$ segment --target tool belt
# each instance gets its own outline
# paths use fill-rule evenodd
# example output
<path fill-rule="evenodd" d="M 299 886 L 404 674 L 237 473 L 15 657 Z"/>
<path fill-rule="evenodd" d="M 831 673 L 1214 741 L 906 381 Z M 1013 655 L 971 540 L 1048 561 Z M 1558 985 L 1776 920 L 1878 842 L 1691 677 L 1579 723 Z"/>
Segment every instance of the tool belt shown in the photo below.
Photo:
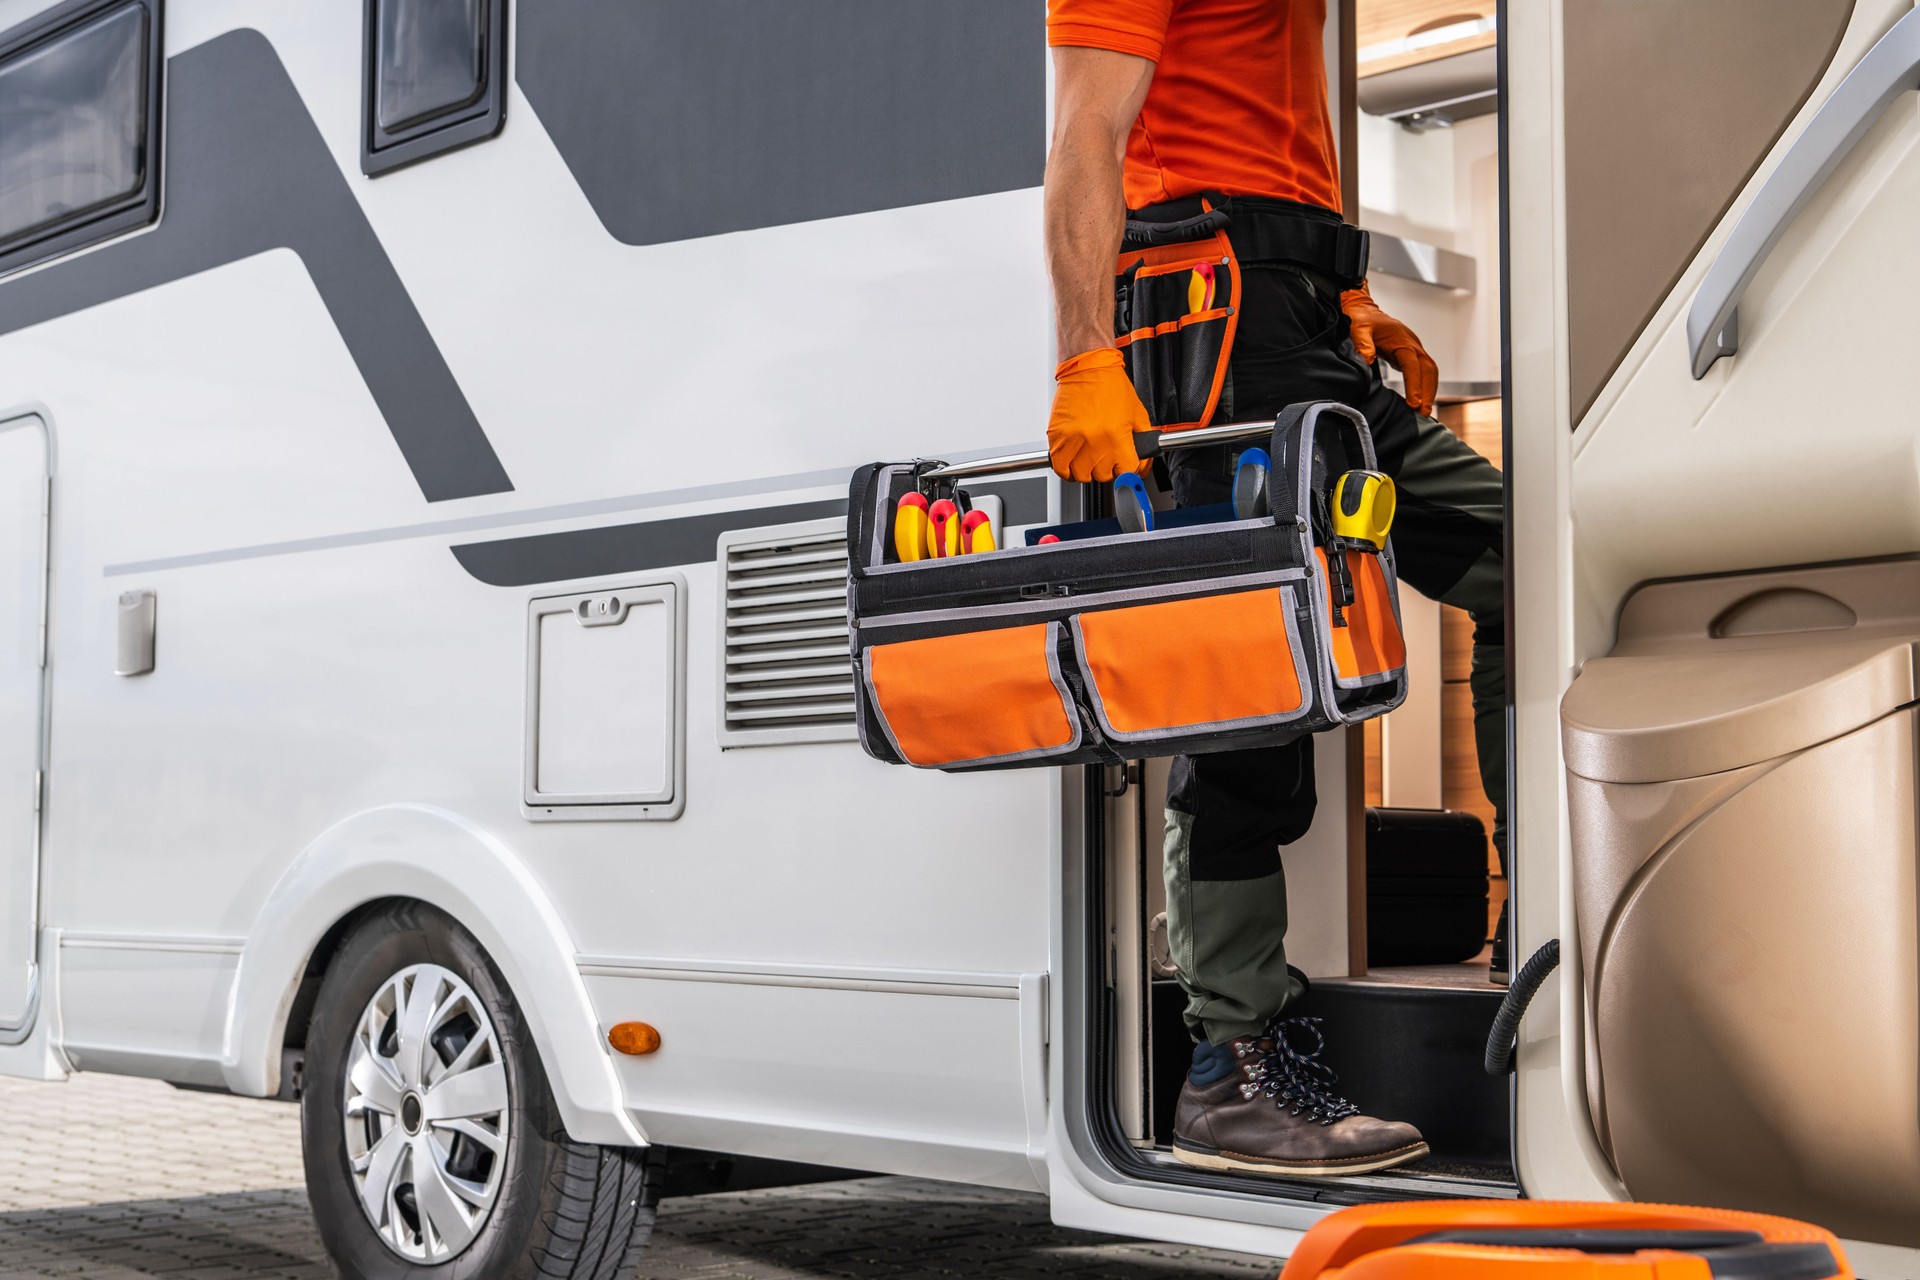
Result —
<path fill-rule="evenodd" d="M 1218 407 L 1238 325 L 1242 264 L 1285 263 L 1327 278 L 1343 289 L 1357 286 L 1366 278 L 1369 236 L 1329 210 L 1286 200 L 1205 194 L 1129 212 L 1115 280 L 1115 334 L 1134 387 L 1155 426 L 1168 432 L 1208 425 Z"/>
<path fill-rule="evenodd" d="M 1383 714 L 1404 700 L 1407 686 L 1392 544 L 1359 546 L 1336 533 L 1332 486 L 1344 473 L 1374 468 L 1372 443 L 1363 415 L 1337 402 L 1291 405 L 1255 444 L 1270 448 L 1262 515 L 1238 519 L 1231 504 L 1205 522 L 1124 534 L 1113 520 L 1057 528 L 1061 541 L 948 558 L 901 561 L 892 525 L 903 498 L 913 492 L 966 505 L 964 488 L 928 475 L 944 463 L 872 463 L 855 472 L 849 494 L 850 616 L 861 744 L 877 760 L 952 771 L 1101 762 L 1272 745 Z"/>

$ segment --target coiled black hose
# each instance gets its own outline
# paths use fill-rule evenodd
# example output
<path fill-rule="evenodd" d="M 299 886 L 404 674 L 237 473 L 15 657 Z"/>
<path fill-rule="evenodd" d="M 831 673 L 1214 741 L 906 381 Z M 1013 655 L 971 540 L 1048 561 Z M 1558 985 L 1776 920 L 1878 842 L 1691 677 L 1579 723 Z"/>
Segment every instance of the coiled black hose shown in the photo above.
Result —
<path fill-rule="evenodd" d="M 1519 1025 L 1540 986 L 1559 964 L 1560 940 L 1552 939 L 1533 954 L 1514 976 L 1494 1020 L 1485 1051 L 1484 1066 L 1487 1074 L 1498 1077 L 1512 1072 Z"/>

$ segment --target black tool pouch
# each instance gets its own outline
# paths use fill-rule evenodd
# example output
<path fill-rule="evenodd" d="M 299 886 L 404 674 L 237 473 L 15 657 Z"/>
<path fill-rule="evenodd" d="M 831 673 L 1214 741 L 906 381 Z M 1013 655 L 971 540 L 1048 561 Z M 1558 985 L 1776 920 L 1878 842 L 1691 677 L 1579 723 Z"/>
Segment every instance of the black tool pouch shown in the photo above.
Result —
<path fill-rule="evenodd" d="M 1208 425 L 1218 405 L 1237 323 L 1241 282 L 1239 265 L 1226 232 L 1227 214 L 1202 197 L 1195 202 L 1195 216 L 1159 221 L 1130 218 L 1126 243 L 1115 270 L 1115 331 L 1130 377 L 1153 425 L 1166 431 Z"/>

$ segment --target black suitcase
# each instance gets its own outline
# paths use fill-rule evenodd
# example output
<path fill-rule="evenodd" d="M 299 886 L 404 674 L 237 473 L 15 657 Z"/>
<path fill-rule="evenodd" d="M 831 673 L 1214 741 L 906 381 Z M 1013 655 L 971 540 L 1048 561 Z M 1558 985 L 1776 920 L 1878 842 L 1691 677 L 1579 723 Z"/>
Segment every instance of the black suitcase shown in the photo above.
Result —
<path fill-rule="evenodd" d="M 1479 817 L 1456 811 L 1368 807 L 1366 811 L 1367 908 L 1368 965 L 1391 966 L 1458 963 L 1476 956 L 1486 944 L 1489 891 L 1486 833 Z"/>

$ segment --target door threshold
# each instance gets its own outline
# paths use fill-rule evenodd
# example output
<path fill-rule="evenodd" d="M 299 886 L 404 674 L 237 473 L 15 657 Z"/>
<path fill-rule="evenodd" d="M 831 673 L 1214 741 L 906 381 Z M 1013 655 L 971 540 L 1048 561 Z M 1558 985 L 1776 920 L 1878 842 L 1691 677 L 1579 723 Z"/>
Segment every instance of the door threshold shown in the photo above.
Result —
<path fill-rule="evenodd" d="M 1158 1173 L 1209 1173 L 1208 1183 L 1215 1186 L 1231 1185 L 1235 1190 L 1256 1194 L 1266 1189 L 1290 1199 L 1325 1197 L 1326 1192 L 1356 1193 L 1355 1202 L 1401 1197 L 1422 1198 L 1515 1199 L 1520 1192 L 1506 1165 L 1431 1158 L 1390 1172 L 1322 1178 L 1294 1178 L 1197 1170 L 1174 1157 L 1167 1148 L 1134 1148 L 1137 1155 Z"/>
<path fill-rule="evenodd" d="M 1452 964 L 1371 967 L 1367 973 L 1348 977 L 1313 978 L 1313 986 L 1351 985 L 1416 987 L 1434 989 L 1502 993 L 1505 986 L 1491 982 L 1489 960 L 1485 952 L 1473 960 Z"/>

